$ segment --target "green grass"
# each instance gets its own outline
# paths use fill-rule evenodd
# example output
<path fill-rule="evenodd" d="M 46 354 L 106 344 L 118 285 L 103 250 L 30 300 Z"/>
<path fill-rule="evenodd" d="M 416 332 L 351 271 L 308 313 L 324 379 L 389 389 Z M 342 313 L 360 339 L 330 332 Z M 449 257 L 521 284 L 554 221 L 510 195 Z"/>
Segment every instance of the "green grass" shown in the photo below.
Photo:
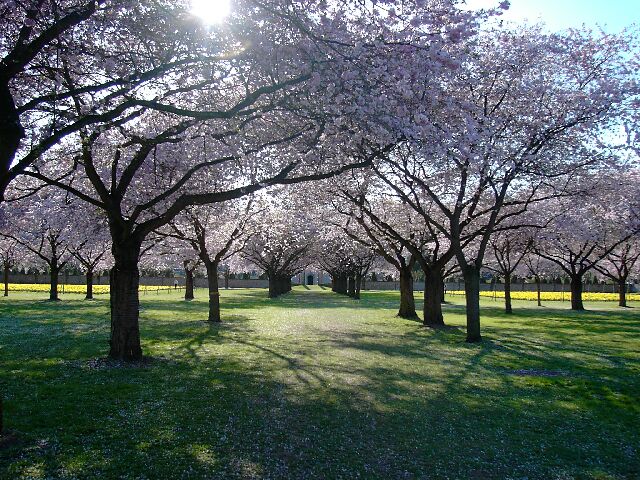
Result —
<path fill-rule="evenodd" d="M 277 478 L 626 479 L 640 478 L 640 304 L 625 310 L 606 303 L 587 304 L 587 313 L 570 312 L 567 303 L 549 303 L 541 309 L 528 302 L 514 302 L 516 314 L 504 316 L 501 303 L 483 299 L 483 343 L 475 345 L 464 344 L 464 310 L 461 297 L 445 307 L 445 320 L 452 328 L 433 330 L 395 316 L 397 292 L 367 292 L 359 302 L 318 289 L 298 289 L 281 299 L 266 300 L 264 290 L 223 291 L 223 325 L 207 325 L 205 293 L 198 290 L 196 302 L 184 303 L 176 292 L 142 295 L 141 330 L 144 352 L 155 359 L 147 366 L 132 368 L 93 368 L 92 360 L 106 355 L 109 326 L 107 298 L 86 302 L 80 296 L 64 295 L 61 303 L 44 302 L 44 294 L 16 294 L 0 300 L 0 383 L 5 401 L 5 426 L 19 436 L 20 442 L 0 451 L 0 479 L 140 478 Z"/>

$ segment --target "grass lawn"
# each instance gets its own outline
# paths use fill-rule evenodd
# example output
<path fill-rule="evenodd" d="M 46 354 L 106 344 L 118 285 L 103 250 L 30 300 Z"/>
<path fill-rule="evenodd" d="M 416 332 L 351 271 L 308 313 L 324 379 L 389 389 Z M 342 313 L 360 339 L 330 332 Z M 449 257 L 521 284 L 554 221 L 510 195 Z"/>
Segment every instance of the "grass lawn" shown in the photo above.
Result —
<path fill-rule="evenodd" d="M 206 292 L 197 290 L 195 302 L 181 302 L 178 292 L 142 295 L 141 330 L 144 352 L 153 359 L 144 366 L 122 368 L 96 361 L 106 354 L 109 329 L 108 297 L 86 302 L 78 295 L 63 295 L 61 303 L 44 302 L 45 294 L 16 294 L 0 299 L 0 384 L 5 400 L 5 425 L 19 440 L 0 449 L 0 479 L 124 478 L 129 479 L 237 478 L 526 479 L 640 479 L 640 304 L 625 310 L 608 303 L 587 304 L 588 312 L 576 313 L 557 301 L 539 309 L 533 302 L 514 302 L 515 315 L 504 316 L 501 303 L 483 299 L 483 343 L 475 345 L 464 344 L 464 299 L 456 296 L 445 308 L 445 321 L 453 327 L 434 331 L 412 321 L 395 318 L 397 292 L 365 292 L 359 302 L 317 288 L 298 288 L 281 299 L 267 300 L 265 290 L 223 291 L 223 325 L 206 324 Z"/>

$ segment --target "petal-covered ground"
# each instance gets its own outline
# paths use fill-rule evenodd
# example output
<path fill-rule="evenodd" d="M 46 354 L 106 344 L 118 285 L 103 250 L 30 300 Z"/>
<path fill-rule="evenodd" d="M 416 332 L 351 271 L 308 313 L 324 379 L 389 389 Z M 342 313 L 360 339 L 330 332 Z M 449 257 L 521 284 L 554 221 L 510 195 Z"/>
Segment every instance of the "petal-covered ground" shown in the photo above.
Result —
<path fill-rule="evenodd" d="M 280 299 L 268 300 L 264 290 L 223 291 L 223 325 L 207 325 L 206 292 L 197 290 L 195 302 L 183 302 L 176 291 L 141 295 L 141 331 L 146 360 L 137 366 L 104 361 L 109 333 L 108 297 L 85 302 L 80 295 L 62 295 L 63 302 L 46 302 L 42 293 L 16 293 L 0 300 L 0 385 L 4 399 L 6 429 L 12 433 L 11 441 L 0 447 L 0 479 L 155 478 L 274 478 L 571 479 L 624 479 L 640 477 L 640 303 L 623 310 L 611 303 L 587 303 L 588 312 L 570 312 L 567 303 L 556 302 L 540 309 L 530 302 L 515 301 L 515 315 L 503 315 L 501 302 L 483 299 L 483 343 L 474 345 L 464 343 L 464 310 L 460 296 L 444 307 L 448 328 L 435 330 L 422 327 L 420 323 L 394 317 L 398 292 L 365 292 L 361 301 L 340 297 L 325 289 L 300 287 Z"/>

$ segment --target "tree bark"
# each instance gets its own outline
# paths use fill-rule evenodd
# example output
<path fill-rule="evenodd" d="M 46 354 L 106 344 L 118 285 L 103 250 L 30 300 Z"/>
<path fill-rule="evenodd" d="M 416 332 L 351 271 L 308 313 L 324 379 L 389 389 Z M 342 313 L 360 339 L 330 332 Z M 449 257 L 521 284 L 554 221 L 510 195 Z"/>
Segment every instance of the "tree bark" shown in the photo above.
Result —
<path fill-rule="evenodd" d="M 8 296 L 9 288 L 9 276 L 10 266 L 8 262 L 4 262 L 4 266 L 3 264 L 4 270 L 3 274 L 4 280 L 4 296 L 6 297 Z"/>
<path fill-rule="evenodd" d="M 88 269 L 86 273 L 86 294 L 85 299 L 88 300 L 93 299 L 93 281 L 94 273 L 92 269 Z"/>
<path fill-rule="evenodd" d="M 467 332 L 466 341 L 469 343 L 481 342 L 480 325 L 480 307 L 479 303 L 480 283 L 480 269 L 474 265 L 467 265 L 462 268 L 465 286 L 466 315 L 467 325 Z"/>
<path fill-rule="evenodd" d="M 16 152 L 19 148 L 21 139 L 25 137 L 25 131 L 21 124 L 12 93 L 6 80 L 0 85 L 0 118 L 0 202 L 4 201 L 4 197 L 5 191 L 10 181 L 9 171 L 14 160 Z"/>
<path fill-rule="evenodd" d="M 537 295 L 537 304 L 540 308 L 542 306 L 541 301 L 541 280 L 539 276 L 537 275 L 535 275 L 535 279 Z"/>
<path fill-rule="evenodd" d="M 59 277 L 59 267 L 57 266 L 57 262 L 54 261 L 50 266 L 50 292 L 49 301 L 58 301 L 59 299 L 58 293 Z"/>
<path fill-rule="evenodd" d="M 351 297 L 355 297 L 355 279 L 353 275 L 349 275 L 347 278 L 347 295 Z"/>
<path fill-rule="evenodd" d="M 206 264 L 209 298 L 209 306 L 208 321 L 211 322 L 217 323 L 221 322 L 220 305 L 220 297 L 218 279 L 218 265 L 213 262 Z"/>
<path fill-rule="evenodd" d="M 361 287 L 363 279 L 362 275 L 358 273 L 355 277 L 355 289 L 353 298 L 358 300 L 360 299 Z"/>
<path fill-rule="evenodd" d="M 268 273 L 269 285 L 269 298 L 275 298 L 285 293 L 291 292 L 291 280 L 288 276 L 277 273 Z"/>
<path fill-rule="evenodd" d="M 275 273 L 268 273 L 268 278 L 269 286 L 268 297 L 271 298 L 276 298 L 279 294 L 278 284 L 278 280 Z"/>
<path fill-rule="evenodd" d="M 194 285 L 193 270 L 186 268 L 185 264 L 185 294 L 184 298 L 187 302 L 194 299 Z"/>
<path fill-rule="evenodd" d="M 407 266 L 400 269 L 400 280 L 399 284 L 400 292 L 400 307 L 397 316 L 403 318 L 410 319 L 414 319 L 418 317 L 415 307 L 413 276 L 410 267 Z"/>
<path fill-rule="evenodd" d="M 627 278 L 625 277 L 618 279 L 619 306 L 622 307 L 627 307 L 626 294 L 626 288 Z"/>
<path fill-rule="evenodd" d="M 511 275 L 507 273 L 504 277 L 504 283 L 505 305 L 505 314 L 512 314 L 513 312 L 512 308 L 511 291 Z"/>
<path fill-rule="evenodd" d="M 344 274 L 339 274 L 337 280 L 337 293 L 345 295 L 348 293 L 347 278 L 348 277 Z"/>
<path fill-rule="evenodd" d="M 139 280 L 138 259 L 142 243 L 131 241 L 120 245 L 114 244 L 112 249 L 115 264 L 110 273 L 111 330 L 110 347 L 109 357 L 118 360 L 134 361 L 142 359 L 142 351 L 140 343 L 139 324 Z"/>
<path fill-rule="evenodd" d="M 442 276 L 440 270 L 436 268 L 423 269 L 425 280 L 423 315 L 423 324 L 427 326 L 443 326 L 444 322 L 441 305 L 442 291 Z"/>
<path fill-rule="evenodd" d="M 571 289 L 571 310 L 581 311 L 585 309 L 584 308 L 582 297 L 583 285 L 582 278 L 582 274 L 576 274 L 571 277 L 570 285 Z"/>

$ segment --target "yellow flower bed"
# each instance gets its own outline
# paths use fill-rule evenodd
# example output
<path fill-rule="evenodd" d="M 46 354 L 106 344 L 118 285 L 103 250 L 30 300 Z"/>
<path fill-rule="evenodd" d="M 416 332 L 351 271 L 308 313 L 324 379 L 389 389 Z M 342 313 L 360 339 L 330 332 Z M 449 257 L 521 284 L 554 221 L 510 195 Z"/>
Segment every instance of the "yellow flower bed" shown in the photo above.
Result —
<path fill-rule="evenodd" d="M 9 283 L 9 292 L 50 292 L 50 284 L 23 284 Z M 59 284 L 58 289 L 58 293 L 65 293 L 86 294 L 86 285 L 81 285 Z M 174 288 L 173 286 L 159 286 L 141 285 L 138 291 L 145 292 L 150 291 L 154 292 L 162 290 L 170 290 Z M 108 294 L 110 291 L 110 285 L 93 285 L 93 294 Z"/>
<path fill-rule="evenodd" d="M 618 293 L 606 293 L 584 292 L 582 297 L 584 301 L 618 301 L 619 298 Z M 541 292 L 541 301 L 569 301 L 571 298 L 571 292 L 550 292 Z M 522 300 L 537 301 L 537 292 L 533 291 L 512 291 L 511 296 L 512 300 Z M 480 297 L 497 298 L 504 298 L 504 291 L 480 291 Z M 640 301 L 640 293 L 627 293 L 627 301 Z M 463 295 L 466 293 L 461 290 L 447 291 L 447 294 L 456 295 Z"/>

